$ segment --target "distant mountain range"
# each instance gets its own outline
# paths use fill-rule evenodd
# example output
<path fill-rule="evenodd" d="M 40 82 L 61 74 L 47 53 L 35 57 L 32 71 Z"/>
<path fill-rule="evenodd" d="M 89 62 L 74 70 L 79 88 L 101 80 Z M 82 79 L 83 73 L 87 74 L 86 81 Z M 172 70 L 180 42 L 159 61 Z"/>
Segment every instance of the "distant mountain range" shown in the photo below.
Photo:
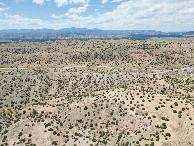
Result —
<path fill-rule="evenodd" d="M 161 31 L 149 30 L 103 30 L 95 28 L 93 29 L 81 28 L 77 28 L 73 27 L 71 28 L 65 28 L 57 30 L 51 29 L 14 29 L 0 30 L 0 33 L 96 33 L 101 34 L 99 33 L 105 34 L 103 33 L 110 34 L 123 34 L 123 33 L 127 34 L 131 33 L 132 34 L 138 33 L 139 34 L 155 34 L 162 33 Z"/>
<path fill-rule="evenodd" d="M 194 36 L 194 31 L 191 31 L 183 33 L 183 35 L 188 36 L 186 35 L 190 36 Z"/>
<path fill-rule="evenodd" d="M 31 39 L 40 40 L 46 40 L 67 39 L 113 39 L 130 38 L 141 39 L 153 37 L 187 37 L 194 36 L 194 31 L 184 32 L 168 32 L 168 33 L 160 31 L 150 30 L 103 30 L 95 28 L 94 29 L 82 28 L 77 28 L 74 27 L 70 28 L 65 28 L 57 30 L 51 29 L 14 29 L 0 30 L 0 39 L 3 40 L 7 39 L 10 40 L 33 40 Z"/>

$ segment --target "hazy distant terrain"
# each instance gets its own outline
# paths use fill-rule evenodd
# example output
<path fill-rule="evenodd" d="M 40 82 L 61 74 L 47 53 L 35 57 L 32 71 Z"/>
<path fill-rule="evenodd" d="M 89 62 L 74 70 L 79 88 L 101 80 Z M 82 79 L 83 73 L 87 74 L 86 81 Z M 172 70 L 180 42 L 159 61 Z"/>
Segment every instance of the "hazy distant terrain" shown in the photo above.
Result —
<path fill-rule="evenodd" d="M 116 145 L 175 146 L 194 146 L 194 79 L 193 75 L 194 71 L 194 38 L 190 38 L 154 38 L 146 40 L 129 40 L 125 39 L 117 40 L 109 40 L 67 41 L 63 40 L 38 42 L 14 42 L 0 43 L 0 136 L 0 145 L 65 145 L 69 146 L 76 145 L 80 146 L 107 145 L 112 146 Z"/>
<path fill-rule="evenodd" d="M 0 39 L 4 40 L 21 41 L 38 41 L 59 40 L 84 40 L 109 39 L 124 39 L 139 40 L 143 40 L 148 39 L 154 37 L 164 38 L 175 37 L 193 37 L 194 35 L 194 31 L 182 32 L 166 32 L 151 30 L 105 30 L 97 29 L 77 28 L 73 27 L 71 28 L 65 28 L 57 30 L 51 29 L 10 29 L 0 30 Z"/>

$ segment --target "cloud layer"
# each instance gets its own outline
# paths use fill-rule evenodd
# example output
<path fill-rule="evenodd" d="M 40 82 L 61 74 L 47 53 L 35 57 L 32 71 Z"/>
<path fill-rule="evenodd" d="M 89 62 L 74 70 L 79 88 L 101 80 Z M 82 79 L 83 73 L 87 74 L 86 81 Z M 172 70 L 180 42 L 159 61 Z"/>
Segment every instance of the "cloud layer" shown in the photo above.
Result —
<path fill-rule="evenodd" d="M 33 19 L 22 17 L 18 15 L 10 15 L 6 13 L 2 15 L 0 15 L 0 28 L 8 29 L 12 28 L 10 29 L 31 29 L 44 28 L 50 25 L 48 24 L 50 23 L 41 20 L 39 19 Z"/>
<path fill-rule="evenodd" d="M 64 22 L 64 25 L 67 21 L 75 24 L 75 27 L 82 27 L 86 26 L 91 27 L 96 27 L 104 29 L 152 29 L 168 31 L 175 31 L 179 30 L 181 31 L 186 30 L 192 30 L 194 26 L 194 21 L 193 22 L 190 20 L 194 20 L 194 1 L 192 0 L 187 0 L 183 1 L 179 0 L 164 0 L 160 1 L 150 0 L 138 0 L 140 1 L 133 0 L 129 0 L 131 1 L 121 3 L 115 10 L 94 16 L 83 17 L 76 14 L 68 15 L 66 19 L 61 19 L 63 20 L 58 21 L 57 25 L 61 26 Z M 102 3 L 108 2 L 107 0 L 103 0 Z M 113 2 L 120 1 L 118 0 L 114 0 Z"/>
<path fill-rule="evenodd" d="M 45 0 L 34 0 L 31 2 L 36 3 L 42 5 L 43 4 Z"/>
<path fill-rule="evenodd" d="M 85 27 L 89 28 L 112 29 L 152 29 L 166 31 L 185 31 L 194 29 L 194 0 L 163 0 L 159 1 L 153 0 L 131 0 L 127 1 L 121 0 L 103 0 L 99 1 L 99 5 L 101 4 L 106 9 L 105 3 L 108 4 L 117 4 L 116 8 L 113 10 L 101 11 L 101 7 L 92 7 L 96 9 L 91 9 L 92 5 L 90 2 L 93 0 L 32 0 L 32 2 L 41 5 L 47 1 L 49 1 L 57 7 L 69 6 L 69 8 L 62 13 L 54 13 L 48 16 L 52 20 L 44 21 L 46 20 L 36 19 L 24 18 L 18 15 L 13 15 L 12 19 L 11 17 L 12 15 L 5 14 L 5 15 L 0 14 L 0 26 L 3 28 L 13 27 L 17 27 L 22 28 L 22 26 L 26 28 L 31 27 L 35 28 L 35 27 L 39 28 L 43 26 L 50 28 L 58 29 L 66 27 Z M 1 12 L 9 10 L 5 5 L 4 3 L 0 3 L 0 7 L 6 7 L 7 8 L 1 8 L 0 9 Z M 23 20 L 27 22 L 20 22 Z M 9 25 L 4 24 L 7 22 Z M 17 16 L 17 20 L 15 17 Z"/>

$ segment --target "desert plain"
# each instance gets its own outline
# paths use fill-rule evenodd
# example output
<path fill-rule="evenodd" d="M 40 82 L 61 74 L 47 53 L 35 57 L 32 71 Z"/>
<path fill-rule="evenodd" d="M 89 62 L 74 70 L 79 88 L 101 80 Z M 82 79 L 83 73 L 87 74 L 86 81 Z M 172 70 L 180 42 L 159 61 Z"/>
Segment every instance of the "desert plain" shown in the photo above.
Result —
<path fill-rule="evenodd" d="M 0 144 L 3 146 L 9 145 L 28 146 L 48 146 L 52 145 L 69 146 L 117 146 L 126 146 L 130 145 L 135 146 L 194 146 L 194 79 L 193 75 L 194 71 L 194 38 L 153 38 L 146 40 L 129 40 L 125 39 L 117 40 L 95 40 L 81 41 L 77 40 L 69 41 L 63 40 L 39 42 L 11 42 L 4 44 L 0 43 Z"/>

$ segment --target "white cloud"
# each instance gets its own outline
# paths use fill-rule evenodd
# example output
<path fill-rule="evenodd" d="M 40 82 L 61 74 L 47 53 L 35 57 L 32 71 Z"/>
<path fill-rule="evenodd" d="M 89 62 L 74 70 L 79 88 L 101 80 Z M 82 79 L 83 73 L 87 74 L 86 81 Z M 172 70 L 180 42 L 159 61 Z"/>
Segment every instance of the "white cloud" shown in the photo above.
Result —
<path fill-rule="evenodd" d="M 48 27 L 49 23 L 47 22 L 45 22 L 39 19 L 33 19 L 22 17 L 18 15 L 10 15 L 6 13 L 2 15 L 0 15 L 0 28 L 3 29 L 30 29 L 43 28 Z"/>
<path fill-rule="evenodd" d="M 58 15 L 52 14 L 51 17 L 57 19 L 61 18 L 65 15 L 64 14 L 62 15 L 56 16 Z"/>
<path fill-rule="evenodd" d="M 66 0 L 55 0 L 55 2 L 59 8 L 60 7 L 63 5 L 67 5 L 68 3 L 68 1 Z"/>
<path fill-rule="evenodd" d="M 3 11 L 9 10 L 9 8 L 0 8 L 0 12 Z"/>
<path fill-rule="evenodd" d="M 108 0 L 102 0 L 101 3 L 104 4 L 108 2 Z"/>
<path fill-rule="evenodd" d="M 194 14 L 194 6 L 193 8 L 189 8 L 181 10 L 180 13 L 181 14 L 187 14 L 185 15 L 190 14 Z"/>
<path fill-rule="evenodd" d="M 75 8 L 71 8 L 67 11 L 69 12 L 58 16 L 54 14 L 51 15 L 52 18 L 59 19 L 65 16 L 70 17 L 68 18 L 73 18 L 70 16 L 74 16 L 73 12 L 74 13 L 79 14 L 85 12 L 86 11 L 88 6 L 89 6 L 89 4 L 85 4 L 81 7 Z"/>
<path fill-rule="evenodd" d="M 71 0 L 69 1 L 72 5 L 72 3 L 77 3 L 75 4 L 80 3 L 88 3 L 90 1 L 88 0 Z"/>
<path fill-rule="evenodd" d="M 122 0 L 114 0 L 111 2 L 120 2 L 124 0 Z"/>
<path fill-rule="evenodd" d="M 75 8 L 71 8 L 67 11 L 70 13 L 81 13 L 85 12 L 87 8 L 87 7 L 90 5 L 86 4 L 82 7 Z"/>
<path fill-rule="evenodd" d="M 31 2 L 42 5 L 44 2 L 44 0 L 34 0 Z"/>
<path fill-rule="evenodd" d="M 68 0 L 70 1 L 66 0 L 55 0 L 55 2 L 59 8 L 60 7 L 63 5 L 72 4 L 76 3 L 74 4 L 83 3 L 89 3 L 90 0 Z"/>
<path fill-rule="evenodd" d="M 4 3 L 0 2 L 0 5 L 6 5 Z"/>

